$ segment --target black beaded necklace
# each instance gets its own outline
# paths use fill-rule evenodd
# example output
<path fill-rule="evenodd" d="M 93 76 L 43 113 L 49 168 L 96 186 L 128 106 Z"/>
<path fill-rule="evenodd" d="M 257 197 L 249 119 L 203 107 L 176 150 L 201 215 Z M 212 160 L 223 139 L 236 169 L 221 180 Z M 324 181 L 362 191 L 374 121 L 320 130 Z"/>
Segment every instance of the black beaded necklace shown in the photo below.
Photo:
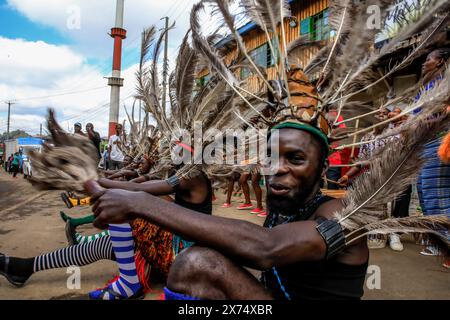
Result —
<path fill-rule="evenodd" d="M 310 218 L 313 214 L 323 202 L 325 198 L 321 191 L 319 190 L 312 199 L 299 208 L 296 214 L 287 216 L 282 215 L 275 211 L 274 212 L 270 212 L 269 216 L 269 220 L 268 227 L 271 228 L 277 225 L 289 223 L 295 221 L 304 221 Z"/>
<path fill-rule="evenodd" d="M 286 224 L 295 221 L 304 221 L 310 218 L 318 208 L 325 200 L 325 198 L 320 190 L 319 190 L 313 198 L 301 207 L 298 210 L 297 214 L 288 216 L 283 216 L 276 212 L 270 213 L 269 219 L 268 228 L 272 228 L 277 225 Z M 275 267 L 272 267 L 272 271 L 276 278 L 280 288 L 287 300 L 291 300 L 290 296 L 282 282 L 280 277 Z M 265 275 L 264 271 L 262 276 L 266 284 Z M 278 220 L 281 218 L 283 221 L 279 222 Z"/>

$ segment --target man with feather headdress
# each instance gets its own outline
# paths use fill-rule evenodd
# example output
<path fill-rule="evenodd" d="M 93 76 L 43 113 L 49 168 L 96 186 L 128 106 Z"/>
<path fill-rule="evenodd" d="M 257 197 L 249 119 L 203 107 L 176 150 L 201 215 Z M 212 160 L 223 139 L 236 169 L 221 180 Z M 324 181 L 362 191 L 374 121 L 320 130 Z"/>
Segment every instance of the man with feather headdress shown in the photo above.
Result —
<path fill-rule="evenodd" d="M 446 116 L 430 122 L 425 116 L 406 123 L 399 129 L 403 134 L 402 141 L 391 141 L 368 161 L 371 174 L 362 174 L 353 184 L 343 201 L 322 196 L 319 186 L 321 176 L 326 172 L 330 140 L 337 140 L 363 133 L 404 116 L 403 113 L 374 125 L 342 136 L 331 136 L 326 114 L 330 106 L 339 105 L 338 114 L 345 107 L 350 108 L 349 98 L 369 89 L 412 60 L 417 51 L 411 53 L 405 59 L 382 76 L 372 71 L 379 60 L 416 29 L 408 25 L 380 51 L 371 50 L 377 31 L 368 29 L 366 25 L 367 15 L 366 6 L 373 4 L 380 5 L 383 17 L 392 2 L 385 0 L 356 3 L 349 1 L 334 1 L 331 5 L 333 13 L 333 26 L 337 31 L 336 39 L 321 51 L 322 55 L 303 70 L 288 63 L 290 49 L 286 44 L 283 19 L 288 12 L 287 1 L 241 1 L 247 12 L 266 34 L 270 42 L 270 31 L 275 31 L 280 23 L 281 52 L 277 75 L 286 92 L 271 85 L 252 60 L 236 27 L 227 2 L 219 1 L 204 1 L 194 6 L 191 21 L 194 47 L 208 58 L 212 67 L 249 107 L 255 109 L 244 95 L 245 91 L 201 35 L 196 15 L 205 2 L 212 2 L 236 41 L 237 47 L 259 78 L 266 84 L 274 100 L 266 102 L 277 109 L 271 118 L 262 117 L 271 130 L 269 153 L 276 146 L 279 152 L 279 165 L 274 172 L 266 176 L 268 217 L 263 227 L 241 221 L 211 216 L 201 216 L 192 211 L 173 205 L 168 205 L 148 194 L 114 190 L 101 191 L 94 196 L 97 200 L 94 206 L 97 226 L 142 218 L 195 241 L 197 245 L 181 253 L 175 261 L 169 274 L 165 297 L 172 299 L 356 299 L 361 298 L 368 259 L 368 252 L 365 237 L 369 232 L 384 234 L 395 232 L 428 232 L 438 237 L 446 249 L 450 244 L 436 231 L 440 228 L 448 229 L 448 218 L 444 216 L 387 219 L 379 209 L 381 205 L 393 200 L 409 184 L 423 162 L 415 156 L 437 131 L 448 125 Z M 448 17 L 441 16 L 430 24 L 431 16 L 447 7 L 448 3 L 438 0 L 433 2 L 416 24 L 424 26 L 429 35 L 422 39 L 425 44 Z M 426 106 L 428 113 L 441 108 L 449 99 L 447 88 L 443 84 L 431 94 L 409 105 L 406 112 Z M 322 67 L 320 80 L 316 88 L 304 73 Z M 249 267 L 263 271 L 261 283 L 243 267 Z M 293 45 L 300 46 L 301 40 Z"/>
<path fill-rule="evenodd" d="M 320 298 L 361 299 L 368 258 L 368 251 L 365 239 L 366 233 L 415 232 L 430 233 L 439 238 L 438 228 L 448 228 L 448 219 L 442 216 L 396 219 L 385 219 L 379 212 L 380 205 L 392 200 L 401 192 L 423 163 L 415 156 L 432 137 L 448 123 L 446 117 L 427 122 L 427 114 L 441 108 L 449 100 L 448 91 L 444 85 L 437 86 L 432 94 L 426 95 L 408 107 L 408 112 L 423 106 L 426 113 L 401 127 L 404 137 L 401 143 L 393 142 L 370 161 L 371 175 L 362 175 L 342 200 L 326 197 L 319 190 L 320 177 L 326 172 L 330 141 L 343 138 L 330 136 L 330 125 L 327 121 L 326 113 L 330 105 L 348 106 L 347 99 L 383 80 L 379 76 L 372 82 L 372 67 L 382 54 L 369 51 L 376 32 L 350 26 L 348 15 L 362 27 L 365 22 L 365 7 L 359 7 L 350 1 L 338 1 L 339 5 L 334 7 L 338 31 L 336 41 L 325 48 L 327 58 L 314 66 L 322 66 L 322 74 L 319 88 L 314 85 L 300 67 L 288 63 L 287 41 L 284 37 L 283 19 L 288 13 L 286 1 L 242 1 L 246 10 L 269 36 L 281 22 L 281 46 L 277 45 L 276 50 L 283 51 L 277 75 L 280 90 L 271 85 L 249 56 L 244 44 L 237 31 L 226 1 L 212 1 L 236 40 L 240 53 L 246 57 L 255 74 L 263 80 L 273 99 L 266 100 L 253 94 L 252 98 L 276 108 L 276 112 L 261 120 L 270 128 L 269 151 L 279 150 L 279 160 L 272 173 L 266 175 L 268 217 L 263 227 L 243 221 L 200 214 L 194 210 L 170 203 L 139 189 L 134 191 L 115 189 L 101 190 L 89 165 L 82 168 L 87 171 L 79 181 L 70 181 L 82 188 L 80 182 L 96 201 L 93 210 L 96 216 L 95 225 L 104 229 L 109 224 L 125 223 L 139 218 L 195 242 L 196 246 L 182 252 L 175 261 L 170 271 L 166 290 L 166 298 L 271 299 L 316 299 Z M 258 112 L 233 74 L 214 51 L 207 39 L 201 36 L 197 15 L 203 6 L 204 1 L 194 6 L 191 16 L 192 39 L 194 48 L 206 57 L 222 82 L 218 84 L 209 92 L 229 90 L 254 111 Z M 174 177 L 159 182 L 158 189 L 179 187 L 180 183 L 198 176 L 191 172 L 192 164 L 179 169 Z M 206 104 L 191 104 L 192 90 L 183 90 L 187 101 L 183 110 L 198 111 L 185 118 L 174 112 L 175 118 L 182 120 L 210 112 Z M 152 88 L 159 82 L 154 76 L 151 82 L 140 84 L 140 92 L 151 107 L 159 103 L 158 96 Z M 154 111 L 155 117 L 160 117 L 163 131 L 170 137 L 173 128 L 163 109 Z M 263 271 L 261 283 L 244 268 L 249 267 Z M 445 2 L 438 1 L 425 15 L 429 16 L 445 7 Z M 229 103 L 235 117 L 229 123 L 248 120 Z M 350 137 L 373 128 L 365 128 L 344 137 Z M 208 118 L 208 123 L 220 123 L 221 118 Z M 382 49 L 388 51 L 395 45 L 394 41 Z M 61 167 L 58 161 L 51 169 L 56 171 Z M 448 240 L 440 238 L 444 246 L 448 248 Z M 385 7 L 390 1 L 377 1 Z M 118 187 L 101 182 L 106 187 Z M 337 46 L 338 39 L 345 39 Z M 219 115 L 217 109 L 211 114 Z"/>
<path fill-rule="evenodd" d="M 112 222 L 140 217 L 177 232 L 189 239 L 195 239 L 200 246 L 186 250 L 174 261 L 168 281 L 167 295 L 179 297 L 174 291 L 199 298 L 228 298 L 233 299 L 283 297 L 295 299 L 304 298 L 360 298 L 367 268 L 368 252 L 364 239 L 355 242 L 335 257 L 337 247 L 333 247 L 325 241 L 327 235 L 317 232 L 318 225 L 327 224 L 334 212 L 343 209 L 341 201 L 324 196 L 320 193 L 320 180 L 327 168 L 328 139 L 323 131 L 328 127 L 318 128 L 285 114 L 282 121 L 272 129 L 279 134 L 279 142 L 271 138 L 272 147 L 279 149 L 280 165 L 274 174 L 266 177 L 268 216 L 264 228 L 247 222 L 217 217 L 203 217 L 190 210 L 164 203 L 144 193 L 134 193 L 118 190 L 111 190 L 95 195 L 98 199 L 93 209 L 98 227 L 105 221 Z M 291 69 L 289 80 L 291 92 L 314 92 L 312 84 L 304 84 L 307 91 L 300 91 L 297 87 L 297 80 L 306 78 L 300 69 Z M 264 283 L 272 292 L 267 291 L 250 274 L 232 261 L 239 261 L 249 267 L 264 270 Z M 292 98 L 297 105 L 314 102 L 299 95 Z M 343 235 L 336 235 L 334 246 L 343 246 Z M 209 285 L 216 282 L 214 289 Z M 154 210 L 148 210 L 150 205 Z"/>

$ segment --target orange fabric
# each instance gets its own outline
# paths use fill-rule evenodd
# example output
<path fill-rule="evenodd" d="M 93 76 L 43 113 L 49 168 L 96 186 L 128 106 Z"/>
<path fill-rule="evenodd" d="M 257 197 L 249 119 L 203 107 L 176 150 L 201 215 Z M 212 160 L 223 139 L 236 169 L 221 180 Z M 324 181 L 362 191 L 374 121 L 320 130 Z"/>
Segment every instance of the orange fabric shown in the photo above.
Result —
<path fill-rule="evenodd" d="M 335 152 L 331 154 L 328 158 L 330 165 L 339 165 L 344 164 L 349 162 L 344 162 L 343 155 L 345 151 L 345 148 L 344 150 L 340 150 Z M 338 142 L 334 142 L 330 145 L 332 149 L 338 147 Z M 338 125 L 338 128 L 346 128 L 346 124 L 342 123 Z M 340 122 L 344 120 L 341 114 L 337 120 L 337 122 Z M 330 111 L 329 114 L 332 114 L 337 115 L 337 111 Z"/>
<path fill-rule="evenodd" d="M 174 258 L 172 247 L 173 234 L 158 226 L 152 224 L 147 221 L 140 219 L 136 219 L 131 224 L 136 245 L 136 253 L 142 256 L 146 262 L 163 274 L 167 275 L 171 264 Z"/>
<path fill-rule="evenodd" d="M 444 138 L 438 150 L 438 154 L 442 162 L 446 163 L 450 163 L 450 131 Z"/>

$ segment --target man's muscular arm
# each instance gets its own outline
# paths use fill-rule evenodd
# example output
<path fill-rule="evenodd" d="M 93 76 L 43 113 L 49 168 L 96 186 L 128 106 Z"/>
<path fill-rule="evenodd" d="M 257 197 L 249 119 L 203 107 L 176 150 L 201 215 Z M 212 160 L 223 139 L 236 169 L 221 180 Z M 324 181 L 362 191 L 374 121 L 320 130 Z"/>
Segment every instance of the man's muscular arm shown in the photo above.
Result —
<path fill-rule="evenodd" d="M 100 179 L 98 182 L 102 187 L 110 189 L 120 189 L 130 191 L 142 191 L 157 196 L 174 194 L 175 190 L 166 180 L 154 180 L 138 183 L 131 181 L 117 181 L 106 179 Z M 199 176 L 188 180 L 180 179 L 179 189 L 183 191 L 185 200 L 194 203 L 200 203 L 204 201 L 207 190 L 206 181 L 203 176 Z"/>
<path fill-rule="evenodd" d="M 108 223 L 118 223 L 140 217 L 182 236 L 191 239 L 200 245 L 212 248 L 249 267 L 264 270 L 274 266 L 286 265 L 301 261 L 319 260 L 325 257 L 327 247 L 325 242 L 316 229 L 318 223 L 314 221 L 308 221 L 296 222 L 277 226 L 271 229 L 261 227 L 255 224 L 244 221 L 214 216 L 204 215 L 162 200 L 146 193 L 127 192 L 118 190 L 109 190 L 99 198 L 94 207 L 94 212 L 97 217 L 94 225 L 101 227 Z M 333 211 L 338 208 L 340 202 L 335 202 Z"/>
<path fill-rule="evenodd" d="M 109 175 L 109 179 L 115 179 L 123 177 L 136 177 L 138 175 L 136 171 L 134 170 L 120 170 L 120 171 L 110 176 Z"/>
<path fill-rule="evenodd" d="M 164 180 L 154 180 L 142 183 L 137 183 L 129 181 L 117 181 L 106 179 L 99 179 L 98 183 L 105 188 L 112 189 L 112 188 L 116 189 L 120 189 L 130 191 L 141 191 L 149 193 L 155 195 L 165 195 L 172 194 L 174 191 L 172 187 Z"/>

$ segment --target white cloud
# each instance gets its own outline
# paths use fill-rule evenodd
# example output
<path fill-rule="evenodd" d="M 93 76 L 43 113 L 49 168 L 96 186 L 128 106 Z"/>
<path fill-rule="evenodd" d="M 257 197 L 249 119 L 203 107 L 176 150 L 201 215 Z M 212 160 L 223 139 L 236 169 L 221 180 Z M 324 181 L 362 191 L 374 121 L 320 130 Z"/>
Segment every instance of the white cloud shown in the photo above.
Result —
<path fill-rule="evenodd" d="M 0 38 L 0 100 L 19 99 L 18 103 L 12 107 L 12 129 L 22 126 L 32 133 L 38 133 L 40 123 L 43 123 L 47 107 L 55 108 L 59 120 L 67 120 L 62 122 L 63 128 L 72 128 L 74 122 L 93 122 L 95 127 L 103 136 L 107 135 L 109 114 L 110 87 L 106 87 L 107 81 L 104 76 L 110 72 L 113 41 L 107 34 L 114 25 L 116 0 L 7 0 L 8 5 L 36 23 L 52 27 L 69 39 L 70 45 L 56 45 L 38 41 L 28 41 L 21 39 Z M 124 28 L 129 32 L 124 42 L 123 65 L 132 65 L 122 72 L 125 83 L 120 94 L 123 99 L 133 94 L 135 85 L 134 72 L 139 56 L 138 50 L 141 31 L 152 24 L 162 27 L 165 21 L 159 21 L 163 15 L 169 16 L 171 22 L 176 20 L 176 28 L 169 33 L 169 57 L 172 65 L 175 61 L 178 47 L 188 27 L 190 7 L 198 0 L 125 0 Z M 80 29 L 71 29 L 66 26 L 71 17 L 73 5 L 80 9 Z M 39 97 L 103 87 L 105 88 L 44 99 L 28 99 L 32 97 Z M 5 130 L 5 112 L 7 107 L 4 103 L 0 103 L 0 132 Z M 90 64 L 91 59 L 104 62 L 101 67 Z M 208 20 L 201 24 L 205 27 L 214 22 L 206 15 Z M 121 103 L 131 106 L 133 100 L 129 99 Z M 125 113 L 121 107 L 121 122 L 125 117 Z"/>
<path fill-rule="evenodd" d="M 68 48 L 64 46 L 57 46 L 48 44 L 42 41 L 30 42 L 20 39 L 14 40 L 0 37 L 0 70 L 5 71 L 0 73 L 0 82 L 7 82 L 14 85 L 32 84 L 36 86 L 48 86 L 48 82 L 54 82 L 60 79 L 52 77 L 68 71 L 79 69 L 83 64 L 83 57 L 73 52 Z"/>
<path fill-rule="evenodd" d="M 114 25 L 115 15 L 115 0 L 38 0 L 7 0 L 9 6 L 20 12 L 32 21 L 52 27 L 71 39 L 75 42 L 76 49 L 89 57 L 110 57 L 112 49 L 112 40 L 107 34 Z M 144 28 L 154 24 L 162 27 L 165 21 L 160 21 L 163 15 L 169 16 L 171 22 L 176 20 L 176 29 L 171 32 L 170 37 L 171 47 L 177 47 L 182 37 L 188 28 L 190 8 L 197 0 L 125 0 L 124 19 L 124 27 L 128 32 L 124 44 L 127 48 L 134 48 L 139 46 L 140 34 Z M 67 24 L 72 22 L 73 14 L 71 10 L 74 6 L 79 8 L 80 16 L 80 29 L 68 28 Z"/>
<path fill-rule="evenodd" d="M 41 41 L 33 42 L 20 39 L 13 40 L 0 37 L 0 100 L 16 100 L 18 103 L 12 106 L 11 129 L 24 128 L 35 134 L 39 131 L 39 124 L 44 122 L 44 116 L 48 107 L 52 107 L 57 111 L 58 119 L 68 121 L 63 123 L 64 127 L 72 127 L 73 123 L 77 121 L 84 122 L 91 121 L 102 135 L 106 135 L 108 126 L 110 90 L 100 71 L 96 68 L 87 64 L 83 58 L 65 46 L 50 45 Z M 121 98 L 128 97 L 134 93 L 134 72 L 137 66 L 134 65 L 123 71 L 124 83 Z M 0 111 L 5 115 L 7 105 L 1 102 Z M 2 121 L 0 131 L 4 131 L 7 125 Z M 122 119 L 125 117 L 125 111 L 121 110 Z M 125 101 L 130 105 L 132 98 Z M 53 96 L 55 97 L 41 98 L 46 96 Z"/>

